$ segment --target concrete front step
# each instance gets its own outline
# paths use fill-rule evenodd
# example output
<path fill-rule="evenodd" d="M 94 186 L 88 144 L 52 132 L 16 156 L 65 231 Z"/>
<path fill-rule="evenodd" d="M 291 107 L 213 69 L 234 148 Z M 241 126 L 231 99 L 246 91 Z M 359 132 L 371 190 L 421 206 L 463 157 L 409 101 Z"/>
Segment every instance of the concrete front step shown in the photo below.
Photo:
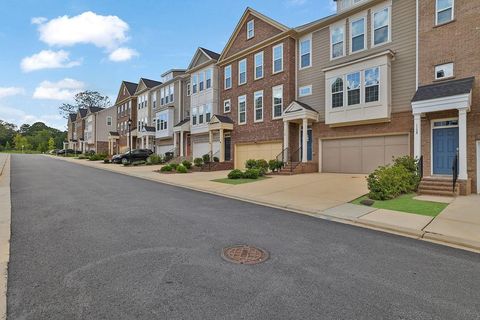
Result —
<path fill-rule="evenodd" d="M 458 195 L 459 188 L 457 183 L 454 192 L 453 187 L 453 181 L 452 177 L 434 176 L 427 176 L 429 177 L 424 177 L 420 183 L 418 190 L 419 194 L 427 195 L 448 196 L 453 196 Z"/>
<path fill-rule="evenodd" d="M 449 197 L 456 196 L 456 193 L 455 193 L 450 190 L 450 191 L 432 190 L 420 190 L 419 188 L 418 193 L 419 195 L 423 195 L 442 196 L 447 196 Z"/>
<path fill-rule="evenodd" d="M 433 184 L 429 185 L 421 184 L 419 185 L 419 189 L 430 190 L 441 190 L 450 191 L 454 188 L 453 187 L 452 185 L 437 185 Z"/>

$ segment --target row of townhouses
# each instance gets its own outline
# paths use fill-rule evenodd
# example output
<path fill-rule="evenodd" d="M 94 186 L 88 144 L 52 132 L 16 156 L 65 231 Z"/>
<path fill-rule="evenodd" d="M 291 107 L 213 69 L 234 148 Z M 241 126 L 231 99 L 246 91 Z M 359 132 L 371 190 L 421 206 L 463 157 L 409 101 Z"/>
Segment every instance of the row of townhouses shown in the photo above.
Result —
<path fill-rule="evenodd" d="M 480 28 L 477 17 L 480 12 L 480 2 L 468 0 L 337 0 L 337 13 L 295 28 L 288 27 L 250 8 L 245 11 L 222 52 L 216 53 L 204 48 L 198 48 L 186 70 L 167 70 L 158 81 L 141 78 L 138 83 L 122 82 L 115 105 L 105 110 L 81 109 L 69 119 L 69 143 L 78 149 L 115 154 L 131 148 L 148 148 L 159 154 L 172 153 L 175 157 L 194 158 L 209 154 L 226 164 L 223 168 L 242 168 L 247 159 L 278 159 L 290 163 L 295 172 L 369 173 L 379 166 L 391 163 L 392 157 L 411 155 L 421 160 L 424 176 L 444 178 L 452 175 L 452 164 L 457 163 L 460 192 L 466 194 L 480 190 L 478 180 L 480 163 Z"/>

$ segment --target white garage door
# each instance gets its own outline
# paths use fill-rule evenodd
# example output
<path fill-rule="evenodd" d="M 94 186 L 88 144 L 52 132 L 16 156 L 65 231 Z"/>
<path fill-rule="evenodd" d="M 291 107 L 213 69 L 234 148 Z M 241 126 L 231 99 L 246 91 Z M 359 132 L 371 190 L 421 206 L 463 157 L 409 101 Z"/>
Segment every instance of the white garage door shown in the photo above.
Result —
<path fill-rule="evenodd" d="M 173 145 L 174 144 L 170 145 L 157 146 L 156 151 L 158 155 L 162 155 L 162 156 L 167 152 L 171 152 L 174 147 Z"/>
<path fill-rule="evenodd" d="M 327 140 L 322 140 L 322 152 L 321 154 L 322 172 L 343 173 L 371 173 L 379 166 L 391 163 L 393 157 L 398 157 L 410 154 L 408 135 L 395 135 L 391 136 L 370 137 Z"/>
<path fill-rule="evenodd" d="M 242 169 L 245 167 L 245 162 L 249 159 L 256 159 L 254 160 L 263 159 L 267 161 L 277 158 L 275 157 L 282 152 L 282 145 L 281 141 L 276 143 L 265 143 L 249 144 L 245 144 L 235 145 L 235 168 Z"/>

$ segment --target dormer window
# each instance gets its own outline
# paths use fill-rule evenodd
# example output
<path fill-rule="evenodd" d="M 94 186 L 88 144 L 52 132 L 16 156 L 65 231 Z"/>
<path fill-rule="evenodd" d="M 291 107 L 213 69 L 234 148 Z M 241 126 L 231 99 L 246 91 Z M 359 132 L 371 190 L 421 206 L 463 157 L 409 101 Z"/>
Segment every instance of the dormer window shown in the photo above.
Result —
<path fill-rule="evenodd" d="M 247 22 L 247 40 L 253 38 L 254 36 L 254 20 L 251 20 Z"/>

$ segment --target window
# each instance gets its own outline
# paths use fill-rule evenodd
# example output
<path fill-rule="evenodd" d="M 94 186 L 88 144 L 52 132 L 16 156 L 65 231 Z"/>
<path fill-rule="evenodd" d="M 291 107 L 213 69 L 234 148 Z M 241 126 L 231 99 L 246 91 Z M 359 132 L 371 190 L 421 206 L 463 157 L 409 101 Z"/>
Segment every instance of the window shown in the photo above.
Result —
<path fill-rule="evenodd" d="M 312 93 L 312 85 L 307 85 L 309 86 L 304 86 L 299 88 L 299 95 L 300 97 L 307 96 L 311 95 Z"/>
<path fill-rule="evenodd" d="M 254 119 L 255 122 L 259 122 L 263 121 L 263 91 L 258 91 L 254 93 L 254 104 L 255 108 Z"/>
<path fill-rule="evenodd" d="M 390 21 L 390 12 L 389 7 L 387 7 L 373 14 L 373 46 L 377 46 L 390 41 L 390 27 L 389 29 Z"/>
<path fill-rule="evenodd" d="M 345 52 L 344 41 L 344 24 L 336 26 L 331 27 L 331 58 L 333 59 L 338 58 L 344 56 Z"/>
<path fill-rule="evenodd" d="M 160 93 L 161 97 L 160 102 L 161 105 L 164 105 L 165 101 L 165 88 L 161 88 Z"/>
<path fill-rule="evenodd" d="M 157 122 L 157 130 L 160 131 L 167 130 L 168 128 L 168 112 L 163 112 L 159 114 Z"/>
<path fill-rule="evenodd" d="M 205 107 L 205 117 L 206 123 L 209 123 L 211 119 L 211 112 L 212 108 L 211 104 L 207 104 Z"/>
<path fill-rule="evenodd" d="M 246 66 L 247 62 L 246 59 L 242 59 L 244 60 L 239 61 L 238 65 L 239 67 L 239 85 L 245 84 L 247 80 L 247 75 Z"/>
<path fill-rule="evenodd" d="M 340 76 L 332 81 L 331 87 L 332 99 L 332 108 L 344 107 L 343 106 L 343 80 Z"/>
<path fill-rule="evenodd" d="M 159 131 L 160 131 L 160 121 L 158 120 L 157 122 L 157 119 L 154 119 L 156 126 L 156 130 Z"/>
<path fill-rule="evenodd" d="M 263 52 L 258 52 L 260 53 L 255 54 L 254 59 L 254 66 L 255 70 L 254 79 L 259 79 L 263 77 Z"/>
<path fill-rule="evenodd" d="M 207 89 L 211 88 L 212 84 L 212 71 L 211 69 L 207 69 L 205 72 L 206 89 Z"/>
<path fill-rule="evenodd" d="M 157 94 L 155 91 L 152 95 L 152 98 L 153 108 L 157 108 L 156 107 Z"/>
<path fill-rule="evenodd" d="M 348 74 L 347 77 L 347 103 L 349 106 L 352 105 L 360 104 L 360 72 L 355 72 L 357 73 Z"/>
<path fill-rule="evenodd" d="M 171 103 L 174 102 L 174 84 L 170 84 L 170 90 L 169 88 L 170 96 L 170 101 Z"/>
<path fill-rule="evenodd" d="M 111 126 L 112 124 L 112 117 L 110 116 L 109 115 L 106 119 L 106 124 L 107 126 Z"/>
<path fill-rule="evenodd" d="M 437 80 L 441 79 L 450 78 L 454 76 L 453 69 L 453 63 L 450 63 L 446 64 L 435 66 L 435 79 Z"/>
<path fill-rule="evenodd" d="M 246 122 L 246 97 L 245 95 L 243 96 L 239 96 L 238 99 L 238 123 L 241 124 L 245 124 Z"/>
<path fill-rule="evenodd" d="M 196 125 L 197 123 L 197 118 L 198 112 L 197 108 L 193 108 L 192 111 L 192 125 Z"/>
<path fill-rule="evenodd" d="M 436 23 L 437 25 L 446 23 L 452 21 L 454 17 L 454 0 L 436 0 Z"/>
<path fill-rule="evenodd" d="M 282 116 L 283 110 L 283 85 L 278 85 L 280 86 L 273 87 L 272 90 L 272 102 L 273 114 L 273 118 L 278 118 Z"/>
<path fill-rule="evenodd" d="M 360 51 L 365 49 L 366 45 L 365 29 L 366 29 L 365 25 L 365 21 L 366 21 L 365 17 L 363 17 L 359 19 L 351 22 L 350 29 L 351 35 L 350 52 L 355 52 Z"/>
<path fill-rule="evenodd" d="M 199 86 L 199 92 L 203 91 L 204 89 L 204 73 L 202 72 L 200 72 L 198 76 Z"/>
<path fill-rule="evenodd" d="M 199 118 L 198 122 L 199 124 L 203 124 L 204 122 L 204 106 L 200 106 L 198 109 L 198 118 Z"/>
<path fill-rule="evenodd" d="M 191 86 L 189 82 L 186 87 L 187 89 L 187 96 L 190 96 L 191 94 Z"/>
<path fill-rule="evenodd" d="M 224 88 L 226 89 L 230 89 L 232 86 L 231 69 L 231 65 L 229 65 L 225 67 L 224 74 Z"/>
<path fill-rule="evenodd" d="M 300 41 L 300 69 L 306 68 L 311 66 L 311 39 L 310 37 Z"/>
<path fill-rule="evenodd" d="M 247 22 L 247 39 L 250 39 L 254 37 L 254 20 L 251 20 Z"/>
<path fill-rule="evenodd" d="M 198 79 L 196 74 L 195 73 L 192 77 L 192 92 L 193 94 L 197 93 L 197 79 Z"/>
<path fill-rule="evenodd" d="M 273 47 L 273 71 L 271 72 L 275 73 L 283 71 L 283 44 L 279 44 L 279 45 Z"/>
<path fill-rule="evenodd" d="M 378 101 L 379 99 L 379 85 L 380 81 L 379 68 L 378 67 L 365 70 L 365 103 Z"/>
<path fill-rule="evenodd" d="M 227 113 L 231 111 L 231 100 L 225 100 L 224 103 L 224 113 Z"/>
<path fill-rule="evenodd" d="M 166 87 L 165 88 L 165 104 L 168 104 L 169 103 L 170 91 L 169 93 L 170 87 L 168 86 Z"/>

